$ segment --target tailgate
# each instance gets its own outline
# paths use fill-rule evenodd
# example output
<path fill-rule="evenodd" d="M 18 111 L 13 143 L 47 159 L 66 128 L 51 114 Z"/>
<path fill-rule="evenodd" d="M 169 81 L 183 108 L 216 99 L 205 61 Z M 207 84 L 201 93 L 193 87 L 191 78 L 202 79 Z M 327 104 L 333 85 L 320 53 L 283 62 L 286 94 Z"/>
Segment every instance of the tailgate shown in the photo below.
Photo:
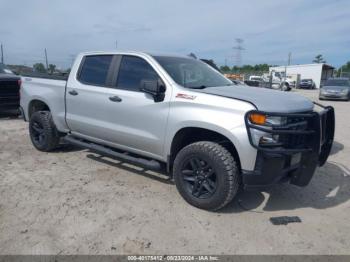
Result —
<path fill-rule="evenodd" d="M 20 103 L 19 102 L 19 91 L 20 87 L 19 83 L 19 79 L 14 79 L 12 80 L 1 80 L 0 83 L 0 105 L 4 106 L 8 105 L 12 105 Z"/>

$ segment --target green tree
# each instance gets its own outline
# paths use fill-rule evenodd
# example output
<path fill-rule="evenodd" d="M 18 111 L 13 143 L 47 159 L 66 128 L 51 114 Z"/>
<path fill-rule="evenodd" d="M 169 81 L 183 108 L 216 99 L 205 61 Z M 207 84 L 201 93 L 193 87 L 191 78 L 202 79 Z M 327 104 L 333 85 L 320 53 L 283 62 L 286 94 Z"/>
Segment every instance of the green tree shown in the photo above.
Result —
<path fill-rule="evenodd" d="M 336 75 L 339 77 L 345 76 L 349 76 L 350 78 L 350 61 L 347 62 L 347 63 L 343 65 L 336 71 Z"/>
<path fill-rule="evenodd" d="M 229 72 L 230 71 L 230 67 L 226 65 L 225 66 L 221 66 L 220 69 L 222 72 Z"/>
<path fill-rule="evenodd" d="M 326 62 L 323 57 L 322 54 L 317 54 L 319 55 L 316 55 L 313 61 L 313 63 L 326 63 Z"/>
<path fill-rule="evenodd" d="M 37 63 L 33 65 L 34 72 L 35 71 L 41 73 L 45 73 L 47 72 L 45 67 L 43 63 Z"/>
<path fill-rule="evenodd" d="M 52 74 L 53 74 L 56 68 L 56 65 L 52 64 L 49 64 L 49 73 Z"/>

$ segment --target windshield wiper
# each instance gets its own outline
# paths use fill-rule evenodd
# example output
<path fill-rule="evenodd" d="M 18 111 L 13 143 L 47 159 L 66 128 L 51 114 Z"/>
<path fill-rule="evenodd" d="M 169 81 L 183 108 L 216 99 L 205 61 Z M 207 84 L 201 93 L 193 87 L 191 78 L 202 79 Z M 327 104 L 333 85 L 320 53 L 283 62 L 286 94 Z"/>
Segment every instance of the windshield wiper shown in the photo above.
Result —
<path fill-rule="evenodd" d="M 209 86 L 202 85 L 200 86 L 190 86 L 186 88 L 195 89 L 203 89 L 208 87 Z"/>

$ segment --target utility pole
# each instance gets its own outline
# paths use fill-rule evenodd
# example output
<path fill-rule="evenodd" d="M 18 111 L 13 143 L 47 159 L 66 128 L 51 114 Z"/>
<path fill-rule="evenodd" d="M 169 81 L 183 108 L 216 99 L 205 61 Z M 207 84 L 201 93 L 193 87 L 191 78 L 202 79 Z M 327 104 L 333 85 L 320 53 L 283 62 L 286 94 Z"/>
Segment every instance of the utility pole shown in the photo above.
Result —
<path fill-rule="evenodd" d="M 292 64 L 291 63 L 291 57 L 292 53 L 290 51 L 288 54 L 288 65 Z"/>
<path fill-rule="evenodd" d="M 1 44 L 1 63 L 4 64 L 4 60 L 3 47 L 2 42 Z"/>
<path fill-rule="evenodd" d="M 117 39 L 115 43 L 116 45 L 116 49 L 118 49 L 118 43 Z"/>
<path fill-rule="evenodd" d="M 47 55 L 47 51 L 45 47 L 45 56 L 46 66 L 47 72 L 49 70 L 48 61 Z"/>

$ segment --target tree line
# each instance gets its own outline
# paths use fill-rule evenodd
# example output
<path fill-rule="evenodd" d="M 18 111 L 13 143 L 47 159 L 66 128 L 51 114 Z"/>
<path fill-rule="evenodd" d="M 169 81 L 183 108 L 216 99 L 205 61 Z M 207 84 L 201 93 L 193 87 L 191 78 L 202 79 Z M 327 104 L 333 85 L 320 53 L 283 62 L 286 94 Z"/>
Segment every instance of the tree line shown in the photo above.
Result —
<path fill-rule="evenodd" d="M 56 69 L 56 65 L 52 64 L 49 64 L 47 69 L 46 67 L 45 67 L 43 63 L 35 63 L 33 66 L 34 71 L 36 72 L 43 73 L 47 73 L 52 74 L 54 73 Z"/>
<path fill-rule="evenodd" d="M 265 64 L 248 65 L 238 66 L 234 66 L 230 67 L 226 65 L 222 66 L 219 67 L 220 71 L 224 73 L 252 73 L 257 72 L 255 73 L 267 72 L 269 71 L 269 67 L 275 66 L 277 65 L 271 65 L 264 63 Z M 32 66 L 35 72 L 53 74 L 54 73 L 56 69 L 56 65 L 50 63 L 48 68 L 47 69 L 43 63 L 36 63 Z M 336 70 L 336 76 L 341 76 L 341 72 L 346 72 L 350 74 L 350 61 L 348 61 L 348 62 L 337 69 Z M 315 56 L 315 58 L 311 61 L 314 63 L 326 63 L 326 61 L 321 53 Z M 214 61 L 212 60 L 205 60 L 205 62 L 209 64 L 215 68 L 218 68 Z"/>

